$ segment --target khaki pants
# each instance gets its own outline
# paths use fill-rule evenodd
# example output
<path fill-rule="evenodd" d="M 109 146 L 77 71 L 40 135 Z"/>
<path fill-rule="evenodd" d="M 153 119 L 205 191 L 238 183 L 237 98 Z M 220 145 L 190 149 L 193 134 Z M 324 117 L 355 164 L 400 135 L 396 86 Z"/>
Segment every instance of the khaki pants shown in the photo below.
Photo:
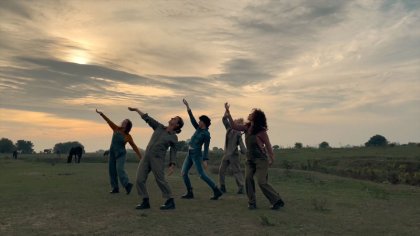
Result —
<path fill-rule="evenodd" d="M 245 179 L 246 186 L 246 190 L 250 205 L 256 203 L 255 189 L 254 174 L 256 176 L 258 185 L 263 193 L 270 202 L 271 204 L 275 204 L 279 200 L 281 199 L 279 195 L 267 181 L 268 179 L 268 161 L 265 159 L 257 159 L 253 160 L 247 160 L 246 165 L 246 181 Z"/>
<path fill-rule="evenodd" d="M 172 197 L 171 190 L 168 183 L 165 179 L 164 168 L 165 167 L 164 162 L 164 158 L 146 157 L 140 161 L 137 171 L 137 175 L 136 186 L 139 196 L 143 198 L 149 198 L 149 197 L 146 185 L 148 174 L 152 171 L 158 186 L 162 192 L 162 197 L 167 199 Z"/>
<path fill-rule="evenodd" d="M 244 183 L 244 178 L 242 172 L 241 173 L 240 162 L 239 157 L 231 157 L 231 158 L 227 160 L 223 159 L 219 168 L 219 184 L 221 185 L 225 185 L 225 174 L 228 167 L 230 166 L 231 169 L 235 178 L 237 186 L 240 187 L 238 188 L 243 187 Z"/>

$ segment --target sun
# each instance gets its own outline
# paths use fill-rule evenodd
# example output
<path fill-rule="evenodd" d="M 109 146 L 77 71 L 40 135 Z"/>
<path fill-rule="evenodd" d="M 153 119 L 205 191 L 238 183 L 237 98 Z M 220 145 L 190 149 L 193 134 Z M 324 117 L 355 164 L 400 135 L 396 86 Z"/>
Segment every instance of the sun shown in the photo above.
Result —
<path fill-rule="evenodd" d="M 80 50 L 71 50 L 68 54 L 68 56 L 67 61 L 79 64 L 88 64 L 90 61 L 89 55 L 86 51 Z"/>

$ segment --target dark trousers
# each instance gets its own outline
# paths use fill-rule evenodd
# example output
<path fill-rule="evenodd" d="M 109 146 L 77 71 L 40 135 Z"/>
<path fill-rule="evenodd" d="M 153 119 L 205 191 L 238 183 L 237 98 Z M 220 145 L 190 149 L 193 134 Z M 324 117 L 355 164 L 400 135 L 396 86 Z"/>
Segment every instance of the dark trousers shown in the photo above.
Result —
<path fill-rule="evenodd" d="M 281 199 L 279 195 L 268 182 L 268 161 L 265 159 L 256 159 L 254 160 L 247 160 L 246 165 L 246 181 L 245 179 L 246 190 L 250 205 L 251 204 L 255 204 L 256 202 L 255 189 L 255 185 L 254 176 L 256 176 L 258 185 L 265 196 L 270 202 L 271 204 L 275 204 L 279 200 Z"/>

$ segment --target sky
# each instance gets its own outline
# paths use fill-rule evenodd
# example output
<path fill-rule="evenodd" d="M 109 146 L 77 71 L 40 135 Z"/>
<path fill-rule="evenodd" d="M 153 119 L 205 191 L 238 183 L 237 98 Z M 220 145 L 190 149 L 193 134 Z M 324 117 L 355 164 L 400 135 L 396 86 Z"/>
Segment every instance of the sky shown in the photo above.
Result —
<path fill-rule="evenodd" d="M 210 147 L 223 147 L 225 131 L 221 121 L 224 111 L 224 103 L 229 101 L 233 118 L 246 118 L 253 108 L 261 108 L 267 116 L 269 138 L 272 144 L 292 148 L 297 141 L 313 147 L 326 140 L 333 147 L 364 144 L 375 134 L 383 135 L 392 143 L 420 142 L 420 1 L 414 0 L 338 0 L 246 0 L 183 1 L 143 0 L 19 1 L 1 0 L 0 6 L 0 136 L 16 141 L 20 139 L 33 141 L 36 151 L 51 148 L 58 142 L 80 141 L 88 152 L 109 148 L 112 131 L 94 109 L 99 109 L 118 125 L 125 118 L 132 120 L 134 127 L 131 133 L 138 146 L 145 148 L 153 131 L 136 113 L 128 111 L 127 106 L 137 107 L 165 125 L 171 117 L 178 115 L 186 121 L 178 140 L 188 140 L 194 132 L 181 99 L 187 99 L 195 116 L 206 114 L 212 119 Z"/>

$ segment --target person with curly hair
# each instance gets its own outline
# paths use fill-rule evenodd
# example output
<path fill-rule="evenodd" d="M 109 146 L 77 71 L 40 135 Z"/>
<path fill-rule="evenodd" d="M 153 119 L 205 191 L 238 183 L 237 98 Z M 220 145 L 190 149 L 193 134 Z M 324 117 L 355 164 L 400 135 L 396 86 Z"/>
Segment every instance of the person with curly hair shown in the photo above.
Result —
<path fill-rule="evenodd" d="M 162 195 L 166 200 L 164 204 L 159 208 L 162 210 L 168 210 L 175 209 L 175 204 L 169 184 L 165 179 L 165 175 L 164 170 L 165 166 L 164 161 L 168 148 L 170 149 L 169 170 L 169 175 L 173 173 L 176 161 L 177 146 L 178 140 L 177 134 L 180 133 L 184 123 L 181 117 L 177 116 L 170 119 L 167 126 L 165 126 L 151 117 L 146 113 L 144 113 L 138 109 L 129 107 L 128 110 L 137 112 L 146 123 L 154 130 L 151 138 L 146 148 L 145 156 L 139 164 L 137 171 L 137 175 L 136 186 L 138 191 L 138 195 L 142 198 L 142 202 L 135 208 L 141 210 L 150 208 L 149 196 L 146 185 L 147 177 L 151 171 L 154 175 L 157 185 L 161 189 Z"/>
<path fill-rule="evenodd" d="M 198 124 L 194 117 L 192 112 L 187 101 L 183 98 L 183 103 L 185 104 L 188 113 L 192 124 L 195 129 L 195 131 L 189 143 L 189 148 L 187 157 L 185 159 L 181 170 L 184 183 L 187 189 L 187 193 L 180 198 L 186 199 L 190 199 L 194 198 L 191 182 L 189 178 L 189 171 L 194 164 L 199 175 L 201 179 L 207 183 L 209 187 L 213 190 L 213 196 L 209 199 L 214 200 L 218 200 L 223 194 L 214 182 L 205 172 L 203 168 L 207 168 L 208 164 L 208 152 L 210 141 L 210 133 L 208 130 L 211 123 L 210 118 L 204 115 L 200 116 Z M 204 144 L 204 150 L 202 154 L 202 147 Z"/>
<path fill-rule="evenodd" d="M 265 114 L 261 109 L 253 109 L 249 115 L 247 124 L 241 125 L 233 122 L 233 120 L 229 110 L 230 107 L 228 103 L 225 103 L 225 108 L 228 119 L 233 129 L 245 132 L 245 136 L 247 151 L 246 173 L 245 182 L 248 199 L 248 208 L 251 210 L 256 209 L 256 201 L 254 176 L 256 176 L 258 185 L 265 196 L 270 202 L 272 204 L 271 209 L 273 210 L 277 210 L 284 206 L 284 203 L 280 196 L 268 182 L 268 168 L 274 163 L 274 156 L 272 148 L 267 132 L 267 122 Z"/>
<path fill-rule="evenodd" d="M 134 142 L 132 137 L 129 133 L 132 127 L 132 122 L 128 119 L 123 120 L 120 126 L 118 126 L 114 123 L 100 111 L 99 112 L 96 108 L 96 112 L 106 121 L 113 131 L 113 134 L 111 144 L 109 151 L 109 173 L 110 181 L 112 189 L 109 193 L 119 193 L 118 178 L 125 189 L 127 194 L 131 192 L 133 184 L 129 182 L 129 179 L 124 167 L 126 160 L 126 151 L 125 146 L 127 142 L 129 143 L 141 161 L 142 156 L 138 148 Z"/>

